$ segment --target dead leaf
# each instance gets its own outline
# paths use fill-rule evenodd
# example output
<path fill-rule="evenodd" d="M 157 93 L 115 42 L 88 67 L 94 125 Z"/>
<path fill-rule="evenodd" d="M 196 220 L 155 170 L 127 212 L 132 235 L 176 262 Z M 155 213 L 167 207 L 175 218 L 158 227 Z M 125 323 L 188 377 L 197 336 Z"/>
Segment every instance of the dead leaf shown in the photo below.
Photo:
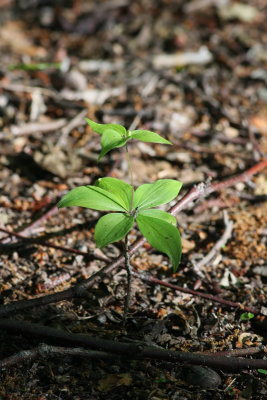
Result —
<path fill-rule="evenodd" d="M 0 36 L 1 40 L 6 46 L 10 46 L 14 52 L 17 52 L 18 54 L 39 57 L 41 58 L 46 57 L 47 53 L 46 49 L 44 47 L 34 46 L 31 38 L 29 33 L 27 36 L 27 31 L 22 21 L 8 21 L 0 28 Z"/>
<path fill-rule="evenodd" d="M 258 18 L 260 14 L 258 10 L 254 7 L 250 5 L 244 4 L 240 2 L 241 3 L 231 3 L 229 4 L 224 7 L 219 8 L 219 14 L 222 19 L 226 20 L 237 19 L 243 22 L 252 22 Z"/>
<path fill-rule="evenodd" d="M 186 254 L 187 253 L 191 250 L 194 249 L 195 245 L 195 242 L 193 240 L 189 240 L 185 238 L 180 239 L 182 240 L 182 253 Z"/>
<path fill-rule="evenodd" d="M 105 378 L 99 380 L 98 389 L 99 390 L 103 392 L 108 391 L 115 387 L 122 386 L 130 386 L 132 383 L 132 378 L 130 374 L 129 373 L 126 373 L 122 374 L 111 374 L 107 375 Z"/>
<path fill-rule="evenodd" d="M 247 332 L 244 332 L 240 334 L 236 343 L 236 348 L 241 348 L 245 345 L 247 346 L 251 346 L 255 343 L 251 342 L 256 340 L 256 341 L 260 342 L 264 339 L 262 337 L 256 334 L 251 333 Z"/>
<path fill-rule="evenodd" d="M 255 115 L 250 118 L 249 122 L 257 128 L 260 133 L 267 136 L 267 116 L 261 115 Z"/>

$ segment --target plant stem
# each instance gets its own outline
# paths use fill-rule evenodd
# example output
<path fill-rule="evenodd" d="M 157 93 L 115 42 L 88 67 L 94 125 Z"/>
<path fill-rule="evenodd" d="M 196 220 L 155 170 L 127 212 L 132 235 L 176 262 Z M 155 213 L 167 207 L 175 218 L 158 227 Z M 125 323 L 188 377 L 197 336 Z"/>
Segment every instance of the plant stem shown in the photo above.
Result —
<path fill-rule="evenodd" d="M 129 308 L 130 301 L 131 295 L 131 272 L 130 257 L 128 245 L 128 233 L 125 237 L 124 252 L 125 263 L 125 267 L 127 272 L 127 293 L 125 299 L 124 307 L 123 322 L 123 327 L 124 327 L 126 323 L 127 315 Z M 126 154 L 129 172 L 130 178 L 130 182 L 132 189 L 132 193 L 130 207 L 130 212 L 132 212 L 133 208 L 134 194 L 133 173 L 132 165 L 131 162 L 128 147 L 126 142 Z"/>
<path fill-rule="evenodd" d="M 131 282 L 132 274 L 130 262 L 130 258 L 128 244 L 128 235 L 126 235 L 125 240 L 124 249 L 125 265 L 127 272 L 127 293 L 125 299 L 124 307 L 123 322 L 123 326 L 125 326 L 127 317 L 127 313 L 128 313 L 131 295 Z"/>
<path fill-rule="evenodd" d="M 127 142 L 125 146 L 126 150 L 126 154 L 128 166 L 130 178 L 130 182 L 132 189 L 132 194 L 130 206 L 130 212 L 131 212 L 133 207 L 134 193 L 133 175 L 133 171 L 131 162 L 129 152 Z"/>

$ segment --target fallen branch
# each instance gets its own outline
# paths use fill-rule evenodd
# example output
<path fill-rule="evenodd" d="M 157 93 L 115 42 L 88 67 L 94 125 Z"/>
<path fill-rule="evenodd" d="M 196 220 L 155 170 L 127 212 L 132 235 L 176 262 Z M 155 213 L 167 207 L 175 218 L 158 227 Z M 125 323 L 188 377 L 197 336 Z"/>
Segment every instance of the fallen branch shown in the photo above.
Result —
<path fill-rule="evenodd" d="M 16 320 L 0 319 L 0 328 L 11 333 L 27 335 L 44 338 L 50 341 L 75 345 L 81 346 L 125 357 L 128 359 L 146 359 L 146 358 L 177 363 L 208 366 L 212 368 L 227 370 L 232 371 L 237 371 L 251 369 L 267 369 L 267 359 L 249 359 L 235 358 L 227 356 L 219 356 L 219 353 L 211 355 L 167 350 L 154 346 L 148 346 L 144 343 L 140 342 L 136 343 L 126 343 L 93 337 L 61 331 L 49 327 Z"/>
<path fill-rule="evenodd" d="M 38 298 L 13 302 L 0 307 L 0 317 L 33 307 L 37 307 L 64 300 L 70 299 L 76 297 L 84 297 L 88 296 L 87 290 L 95 284 L 102 277 L 124 264 L 124 256 L 120 256 L 113 262 L 107 265 L 87 279 L 80 283 L 66 290 Z M 205 197 L 215 191 L 219 191 L 240 182 L 244 182 L 248 180 L 257 173 L 267 167 L 267 159 L 265 159 L 241 174 L 221 182 L 216 182 L 208 186 L 201 184 L 194 187 L 179 201 L 168 211 L 173 215 L 175 215 L 184 209 L 193 201 L 201 197 Z M 129 251 L 129 255 L 131 256 L 146 243 L 146 239 L 142 237 L 133 244 Z"/>
<path fill-rule="evenodd" d="M 69 348 L 58 346 L 50 346 L 42 343 L 36 348 L 28 350 L 24 350 L 18 353 L 4 359 L 0 361 L 0 369 L 7 368 L 13 366 L 17 366 L 25 362 L 32 361 L 36 359 L 46 359 L 50 357 L 58 356 L 63 357 L 68 356 L 88 358 L 95 359 L 109 359 L 114 358 L 113 354 L 92 350 L 86 350 L 83 348 Z"/>

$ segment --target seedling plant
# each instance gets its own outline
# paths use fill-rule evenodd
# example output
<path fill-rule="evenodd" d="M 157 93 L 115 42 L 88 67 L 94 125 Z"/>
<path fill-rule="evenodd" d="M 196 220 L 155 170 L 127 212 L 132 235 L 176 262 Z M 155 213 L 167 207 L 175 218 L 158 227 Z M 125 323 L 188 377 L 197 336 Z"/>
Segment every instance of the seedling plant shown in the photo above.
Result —
<path fill-rule="evenodd" d="M 101 152 L 97 160 L 101 160 L 110 150 L 125 146 L 130 180 L 130 184 L 118 179 L 110 177 L 104 177 L 97 180 L 94 185 L 81 186 L 73 189 L 64 196 L 58 204 L 59 208 L 71 206 L 78 206 L 101 211 L 107 211 L 112 212 L 101 217 L 95 227 L 95 240 L 97 247 L 102 248 L 117 241 L 124 240 L 124 249 L 125 265 L 128 275 L 128 281 L 127 296 L 125 302 L 123 319 L 125 324 L 130 299 L 131 277 L 131 270 L 128 246 L 128 235 L 135 222 L 139 229 L 151 246 L 168 256 L 172 264 L 174 272 L 178 269 L 181 255 L 181 240 L 179 232 L 176 226 L 176 218 L 172 215 L 155 207 L 168 203 L 177 196 L 182 186 L 181 182 L 171 179 L 161 179 L 149 184 L 144 184 L 135 189 L 134 184 L 132 166 L 127 143 L 132 140 L 139 140 L 145 142 L 158 143 L 171 145 L 172 143 L 154 132 L 146 130 L 135 130 L 131 131 L 118 124 L 99 124 L 87 118 L 86 120 L 94 132 L 101 134 Z"/>

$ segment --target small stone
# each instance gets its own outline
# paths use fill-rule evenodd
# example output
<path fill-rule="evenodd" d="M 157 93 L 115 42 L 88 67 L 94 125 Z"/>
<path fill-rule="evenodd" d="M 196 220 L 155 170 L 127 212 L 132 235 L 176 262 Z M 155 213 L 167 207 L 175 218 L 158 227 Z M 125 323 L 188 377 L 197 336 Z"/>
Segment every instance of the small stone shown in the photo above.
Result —
<path fill-rule="evenodd" d="M 218 387 L 221 383 L 221 377 L 213 370 L 207 367 L 197 366 L 192 366 L 184 369 L 182 374 L 183 378 L 188 384 L 193 385 L 199 386 L 203 388 L 210 389 L 214 389 Z"/>

